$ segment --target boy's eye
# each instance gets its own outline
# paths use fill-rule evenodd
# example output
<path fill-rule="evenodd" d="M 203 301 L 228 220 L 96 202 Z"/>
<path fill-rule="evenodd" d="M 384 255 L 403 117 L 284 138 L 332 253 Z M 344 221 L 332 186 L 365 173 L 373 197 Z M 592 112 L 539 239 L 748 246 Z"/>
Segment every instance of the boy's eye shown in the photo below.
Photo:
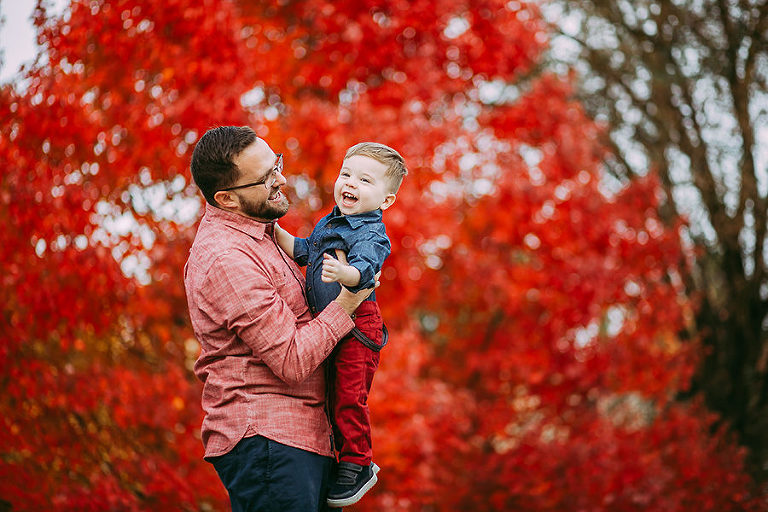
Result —
<path fill-rule="evenodd" d="M 347 172 L 342 171 L 340 174 L 342 177 L 349 177 L 349 173 Z"/>
<path fill-rule="evenodd" d="M 365 183 L 369 183 L 371 182 L 370 179 L 366 178 L 362 178 L 361 181 L 363 181 Z"/>

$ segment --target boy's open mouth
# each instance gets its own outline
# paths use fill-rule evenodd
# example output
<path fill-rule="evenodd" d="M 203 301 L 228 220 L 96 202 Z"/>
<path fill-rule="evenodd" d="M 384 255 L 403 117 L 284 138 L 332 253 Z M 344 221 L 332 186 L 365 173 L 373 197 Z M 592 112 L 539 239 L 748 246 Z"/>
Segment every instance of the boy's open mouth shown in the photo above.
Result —
<path fill-rule="evenodd" d="M 343 192 L 341 195 L 342 203 L 346 206 L 350 206 L 357 202 L 358 198 L 354 195 L 348 192 Z"/>

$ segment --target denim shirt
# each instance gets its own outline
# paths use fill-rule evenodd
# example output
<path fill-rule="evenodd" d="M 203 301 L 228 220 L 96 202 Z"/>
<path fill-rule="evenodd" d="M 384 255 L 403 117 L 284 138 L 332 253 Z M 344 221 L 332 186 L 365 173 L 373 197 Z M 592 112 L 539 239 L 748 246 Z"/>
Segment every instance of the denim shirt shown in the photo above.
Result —
<path fill-rule="evenodd" d="M 347 288 L 353 292 L 375 286 L 375 274 L 381 270 L 384 261 L 391 252 L 391 245 L 382 220 L 382 210 L 378 209 L 374 211 L 352 215 L 343 215 L 336 205 L 331 213 L 321 219 L 316 225 L 309 238 L 304 239 L 296 237 L 294 244 L 294 259 L 297 264 L 307 267 L 306 277 L 308 303 L 313 314 L 317 314 L 338 296 L 341 285 L 337 282 L 326 283 L 321 280 L 323 256 L 326 252 L 334 257 L 336 248 L 347 253 L 347 262 L 359 271 L 361 278 L 357 286 Z M 373 292 L 367 300 L 375 300 Z"/>

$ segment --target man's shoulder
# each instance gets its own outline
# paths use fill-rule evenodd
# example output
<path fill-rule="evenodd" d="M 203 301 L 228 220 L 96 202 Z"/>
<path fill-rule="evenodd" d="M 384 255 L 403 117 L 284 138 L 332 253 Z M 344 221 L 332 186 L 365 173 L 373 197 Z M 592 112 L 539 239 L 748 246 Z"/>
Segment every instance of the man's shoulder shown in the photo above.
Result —
<path fill-rule="evenodd" d="M 228 259 L 248 259 L 255 251 L 256 240 L 246 234 L 222 224 L 214 223 L 204 223 L 199 229 L 190 249 L 188 260 L 197 266 L 206 270 L 215 264 Z"/>
<path fill-rule="evenodd" d="M 234 245 L 232 240 L 233 236 L 232 230 L 226 228 L 223 224 L 214 222 L 208 222 L 204 218 L 198 229 L 190 250 L 191 254 L 195 254 L 200 257 L 203 257 L 211 254 L 211 252 L 218 253 L 222 250 L 225 250 Z"/>

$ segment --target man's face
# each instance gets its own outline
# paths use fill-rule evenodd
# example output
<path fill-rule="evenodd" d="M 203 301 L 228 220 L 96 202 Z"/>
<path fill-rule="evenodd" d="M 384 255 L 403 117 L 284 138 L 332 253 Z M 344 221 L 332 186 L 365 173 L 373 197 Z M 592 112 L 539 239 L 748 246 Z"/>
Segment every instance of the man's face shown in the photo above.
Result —
<path fill-rule="evenodd" d="M 387 168 L 384 164 L 372 158 L 361 155 L 353 155 L 343 161 L 342 167 L 334 187 L 334 199 L 342 214 L 349 215 L 373 211 L 383 206 L 388 196 L 394 196 L 389 190 L 389 183 L 385 175 Z"/>
<path fill-rule="evenodd" d="M 289 202 L 281 190 L 286 181 L 282 174 L 276 170 L 277 158 L 275 154 L 263 139 L 257 138 L 255 142 L 247 147 L 232 160 L 240 171 L 240 176 L 234 186 L 265 180 L 269 183 L 273 181 L 268 189 L 263 183 L 257 185 L 232 191 L 239 200 L 239 212 L 247 216 L 262 221 L 272 221 L 285 215 L 289 208 Z"/>

